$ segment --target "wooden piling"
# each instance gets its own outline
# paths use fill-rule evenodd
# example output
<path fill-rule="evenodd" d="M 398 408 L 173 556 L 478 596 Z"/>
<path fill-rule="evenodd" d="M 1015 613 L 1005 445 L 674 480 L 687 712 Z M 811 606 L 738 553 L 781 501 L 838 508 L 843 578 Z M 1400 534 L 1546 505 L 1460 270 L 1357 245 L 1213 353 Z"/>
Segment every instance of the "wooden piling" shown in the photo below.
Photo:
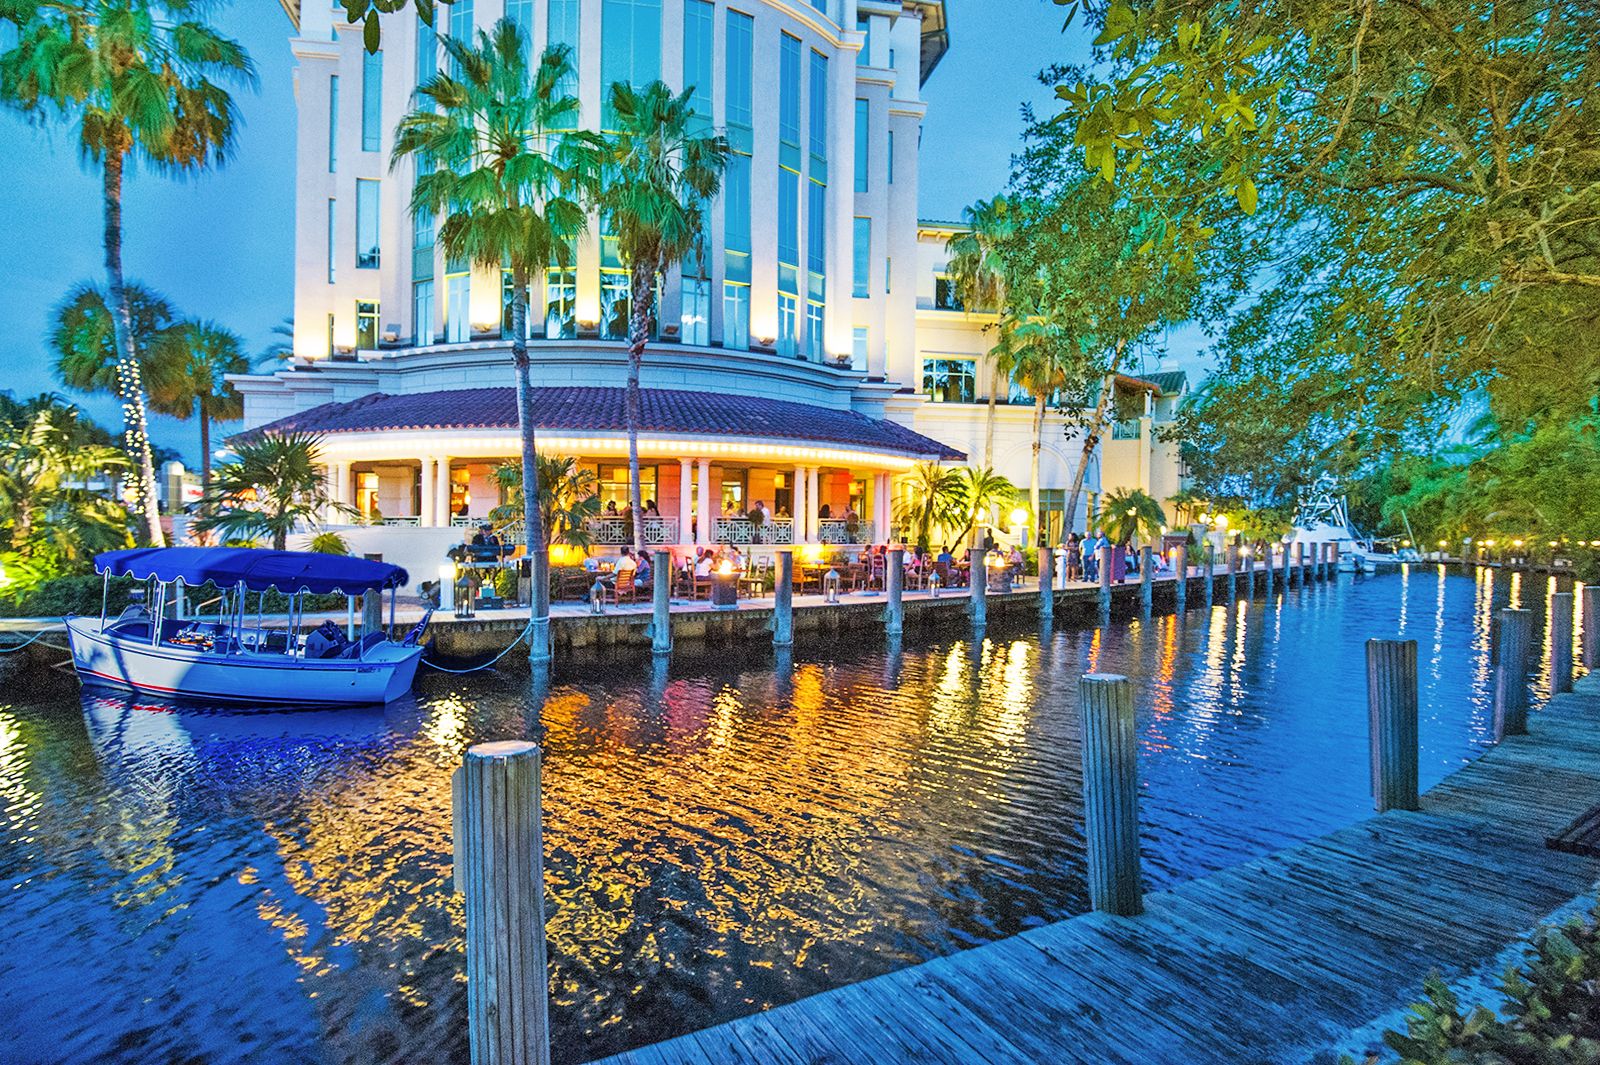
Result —
<path fill-rule="evenodd" d="M 776 558 L 774 596 L 774 611 L 772 621 L 773 643 L 775 647 L 784 648 L 793 646 L 793 551 L 789 549 L 778 549 L 775 553 Z"/>
<path fill-rule="evenodd" d="M 1556 592 L 1551 595 L 1549 610 L 1549 621 L 1551 685 L 1552 694 L 1572 691 L 1573 675 L 1573 639 L 1574 595 L 1570 592 Z"/>
<path fill-rule="evenodd" d="M 543 904 L 543 863 L 540 794 L 540 750 L 536 744 L 522 741 L 483 743 L 469 748 L 452 781 L 455 884 L 465 900 L 468 1027 L 470 1058 L 474 1065 L 548 1065 L 550 1058 L 547 958 Z"/>
<path fill-rule="evenodd" d="M 671 629 L 670 606 L 670 594 L 672 578 L 672 554 L 670 550 L 660 549 L 654 552 L 654 567 L 652 573 L 652 651 L 656 654 L 670 654 L 673 645 Z"/>
<path fill-rule="evenodd" d="M 903 598 L 904 568 L 904 547 L 890 547 L 886 553 L 885 585 L 887 600 L 884 614 L 886 634 L 891 637 L 897 637 L 903 634 L 904 621 Z"/>
<path fill-rule="evenodd" d="M 1292 584 L 1293 574 L 1291 563 L 1290 547 L 1288 543 L 1281 543 L 1279 553 L 1279 561 L 1281 569 L 1281 575 L 1279 586 L 1280 592 L 1287 592 Z"/>
<path fill-rule="evenodd" d="M 1134 916 L 1143 912 L 1138 830 L 1137 742 L 1132 685 L 1126 676 L 1091 673 L 1080 678 L 1081 752 L 1089 894 L 1093 909 L 1121 916 Z"/>
<path fill-rule="evenodd" d="M 1418 773 L 1418 693 L 1417 646 L 1414 640 L 1369 639 L 1366 644 L 1371 784 L 1375 808 L 1379 812 L 1419 809 Z"/>
<path fill-rule="evenodd" d="M 1262 564 L 1264 579 L 1264 594 L 1269 600 L 1273 593 L 1274 573 L 1273 544 L 1268 540 L 1264 545 Z"/>
<path fill-rule="evenodd" d="M 1140 548 L 1140 603 L 1141 609 L 1146 615 L 1151 611 L 1153 604 L 1153 585 L 1154 555 L 1151 546 L 1147 544 Z"/>
<path fill-rule="evenodd" d="M 1302 588 L 1306 582 L 1304 554 L 1304 546 L 1300 541 L 1295 541 L 1292 546 L 1293 554 L 1293 564 L 1291 572 L 1291 585 Z"/>
<path fill-rule="evenodd" d="M 1600 585 L 1584 586 L 1582 590 L 1582 661 L 1584 666 L 1591 670 L 1600 669 Z"/>
<path fill-rule="evenodd" d="M 1256 592 L 1256 586 L 1254 568 L 1255 560 L 1254 553 L 1242 553 L 1243 557 L 1243 563 L 1245 582 L 1245 598 L 1254 599 Z"/>
<path fill-rule="evenodd" d="M 1181 615 L 1186 609 L 1188 578 L 1188 546 L 1186 541 L 1176 546 L 1176 558 L 1174 562 L 1174 572 L 1176 580 L 1175 589 L 1175 611 Z"/>
<path fill-rule="evenodd" d="M 1531 642 L 1531 613 L 1524 608 L 1503 608 L 1500 612 L 1500 636 L 1495 677 L 1494 722 L 1496 739 L 1525 734 L 1528 705 L 1527 685 L 1529 650 Z"/>
<path fill-rule="evenodd" d="M 1098 606 L 1101 614 L 1109 614 L 1111 605 L 1111 573 L 1113 554 L 1113 549 L 1106 543 L 1097 549 L 1099 559 L 1098 568 Z"/>
<path fill-rule="evenodd" d="M 383 627 L 382 616 L 382 592 L 374 589 L 369 589 L 362 594 L 362 635 L 381 631 Z"/>
<path fill-rule="evenodd" d="M 974 626 L 985 626 L 987 619 L 987 569 L 986 564 L 987 552 L 980 548 L 968 548 L 969 574 L 969 612 Z"/>
<path fill-rule="evenodd" d="M 1205 578 L 1203 588 L 1203 602 L 1207 612 L 1212 608 L 1214 593 L 1214 560 L 1213 553 L 1208 550 L 1203 569 Z"/>
<path fill-rule="evenodd" d="M 1226 544 L 1225 562 L 1228 598 L 1232 602 L 1237 596 L 1237 571 L 1239 567 L 1239 549 L 1237 543 L 1231 541 Z"/>
<path fill-rule="evenodd" d="M 1039 582 L 1039 616 L 1042 621 L 1051 619 L 1053 615 L 1055 585 L 1054 564 L 1054 550 L 1047 544 L 1041 544 L 1038 549 L 1037 557 L 1038 561 L 1037 566 Z"/>

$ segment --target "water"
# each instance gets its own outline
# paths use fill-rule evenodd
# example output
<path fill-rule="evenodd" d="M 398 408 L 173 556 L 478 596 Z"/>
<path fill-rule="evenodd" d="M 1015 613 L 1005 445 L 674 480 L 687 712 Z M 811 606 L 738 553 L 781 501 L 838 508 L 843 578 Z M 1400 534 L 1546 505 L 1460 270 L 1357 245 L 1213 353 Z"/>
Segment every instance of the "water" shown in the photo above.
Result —
<path fill-rule="evenodd" d="M 1136 680 L 1141 738 L 1143 848 L 1149 885 L 1156 890 L 1344 825 L 1369 812 L 1362 640 L 1399 631 L 1420 643 L 1422 785 L 1434 783 L 1490 742 L 1492 611 L 1513 596 L 1534 608 L 1541 635 L 1546 587 L 1412 569 L 1410 573 L 1291 592 L 1284 600 L 1049 635 L 992 628 L 979 648 L 958 634 L 910 640 L 903 651 L 852 636 L 848 648 L 804 647 L 775 669 L 770 649 L 675 663 L 669 672 L 635 661 L 558 676 L 546 694 L 515 674 L 421 678 L 414 699 L 369 712 L 214 713 L 80 694 L 71 677 L 31 676 L 0 690 L 0 1013 L 0 1062 L 466 1062 L 461 900 L 450 893 L 449 775 L 471 741 L 529 735 L 545 743 L 544 799 L 556 1060 L 584 1062 L 1085 911 L 1075 691 L 1083 671 L 1125 672 Z"/>

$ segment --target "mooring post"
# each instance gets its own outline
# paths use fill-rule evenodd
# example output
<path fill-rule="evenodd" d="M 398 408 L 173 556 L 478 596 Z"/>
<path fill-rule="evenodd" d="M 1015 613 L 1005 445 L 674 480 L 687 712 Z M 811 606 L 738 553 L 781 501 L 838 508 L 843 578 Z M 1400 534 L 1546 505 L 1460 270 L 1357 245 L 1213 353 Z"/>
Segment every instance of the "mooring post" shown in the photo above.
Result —
<path fill-rule="evenodd" d="M 670 596 L 672 577 L 672 554 L 670 550 L 659 549 L 654 552 L 654 568 L 652 574 L 652 649 L 654 654 L 670 654 L 673 645 L 671 629 L 670 606 Z"/>
<path fill-rule="evenodd" d="M 1098 548 L 1099 561 L 1098 566 L 1098 606 L 1101 614 L 1109 614 L 1111 603 L 1111 572 L 1113 556 L 1113 550 L 1109 544 L 1104 544 Z"/>
<path fill-rule="evenodd" d="M 1600 585 L 1593 585 L 1582 588 L 1582 662 L 1585 667 L 1592 670 L 1600 668 Z"/>
<path fill-rule="evenodd" d="M 1372 792 L 1376 811 L 1419 809 L 1418 773 L 1418 692 L 1417 649 L 1415 640 L 1368 639 L 1367 644 L 1367 686 Z"/>
<path fill-rule="evenodd" d="M 900 636 L 903 632 L 903 617 L 904 547 L 890 547 L 886 553 L 885 581 L 887 601 L 884 614 L 886 634 L 891 637 Z"/>
<path fill-rule="evenodd" d="M 1293 586 L 1302 587 L 1307 583 L 1305 570 L 1304 545 L 1296 540 L 1293 544 L 1293 559 L 1292 580 Z"/>
<path fill-rule="evenodd" d="M 505 740 L 471 746 L 452 779 L 455 889 L 464 896 L 469 1050 L 473 1065 L 549 1065 L 550 1051 L 540 795 L 540 749 L 535 743 Z"/>
<path fill-rule="evenodd" d="M 1528 609 L 1507 607 L 1500 610 L 1500 639 L 1495 677 L 1494 722 L 1497 741 L 1509 735 L 1521 735 L 1527 732 L 1528 693 L 1527 688 L 1529 650 L 1531 642 L 1531 615 Z"/>
<path fill-rule="evenodd" d="M 1081 751 L 1089 893 L 1093 909 L 1121 916 L 1134 916 L 1143 912 L 1138 830 L 1138 791 L 1137 746 L 1132 685 L 1126 676 L 1091 673 L 1080 677 Z"/>
<path fill-rule="evenodd" d="M 987 569 L 986 565 L 987 551 L 980 548 L 968 548 L 970 598 L 969 608 L 972 624 L 976 626 L 985 626 L 987 619 Z"/>
<path fill-rule="evenodd" d="M 1146 544 L 1140 548 L 1140 604 L 1142 612 L 1149 614 L 1153 605 L 1153 586 L 1154 554 L 1150 545 Z"/>
<path fill-rule="evenodd" d="M 1231 601 L 1237 598 L 1237 573 L 1239 561 L 1239 549 L 1237 543 L 1230 540 L 1226 546 L 1225 560 L 1228 598 Z"/>
<path fill-rule="evenodd" d="M 1264 541 L 1263 548 L 1262 566 L 1264 575 L 1264 596 L 1270 599 L 1273 593 L 1274 577 L 1274 563 L 1273 550 L 1274 546 L 1271 541 Z"/>
<path fill-rule="evenodd" d="M 1188 546 L 1186 541 L 1176 546 L 1176 558 L 1174 562 L 1174 571 L 1176 579 L 1175 592 L 1175 613 L 1182 614 L 1186 609 L 1187 588 L 1188 580 Z"/>
<path fill-rule="evenodd" d="M 1039 607 L 1039 616 L 1042 621 L 1053 618 L 1054 593 L 1054 550 L 1047 544 L 1043 544 L 1038 547 Z"/>
<path fill-rule="evenodd" d="M 382 592 L 375 589 L 370 589 L 362 593 L 362 635 L 382 631 Z"/>
<path fill-rule="evenodd" d="M 1551 686 L 1552 694 L 1572 691 L 1573 675 L 1573 637 L 1574 595 L 1570 592 L 1556 592 L 1551 595 L 1549 609 L 1549 619 Z"/>
<path fill-rule="evenodd" d="M 1203 566 L 1204 580 L 1203 602 L 1208 612 L 1213 605 L 1214 587 L 1214 553 L 1208 548 Z"/>
<path fill-rule="evenodd" d="M 1246 587 L 1245 594 L 1246 599 L 1254 599 L 1256 592 L 1256 588 L 1254 576 L 1254 565 L 1255 561 L 1253 552 L 1242 550 L 1244 574 Z"/>
<path fill-rule="evenodd" d="M 1287 592 L 1291 586 L 1294 578 L 1291 563 L 1291 552 L 1289 543 L 1281 543 L 1280 550 L 1281 577 L 1279 588 L 1281 592 Z"/>
<path fill-rule="evenodd" d="M 772 624 L 774 647 L 791 647 L 793 643 L 793 550 L 780 548 L 775 553 L 776 560 L 774 592 L 774 610 Z"/>

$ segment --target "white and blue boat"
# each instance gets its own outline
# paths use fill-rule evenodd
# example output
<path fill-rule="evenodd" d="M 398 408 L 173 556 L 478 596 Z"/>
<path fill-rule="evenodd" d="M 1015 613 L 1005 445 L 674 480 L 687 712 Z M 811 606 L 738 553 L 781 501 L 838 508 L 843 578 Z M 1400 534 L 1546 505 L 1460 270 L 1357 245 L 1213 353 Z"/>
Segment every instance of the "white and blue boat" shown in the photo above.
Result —
<path fill-rule="evenodd" d="M 428 616 L 399 641 L 380 629 L 356 638 L 330 622 L 302 637 L 303 595 L 390 593 L 390 629 L 394 619 L 394 596 L 409 579 L 405 569 L 377 561 L 316 553 L 236 548 L 175 547 L 115 551 L 96 556 L 96 571 L 104 575 L 105 589 L 100 617 L 69 617 L 65 621 L 75 669 L 83 684 L 117 688 L 160 697 L 263 706 L 328 706 L 390 703 L 410 690 L 420 659 L 420 641 Z M 153 605 L 133 604 L 113 618 L 107 616 L 110 580 L 123 577 L 149 583 Z M 215 615 L 182 617 L 183 591 L 208 585 L 221 591 Z M 288 597 L 288 627 L 267 627 L 263 612 L 266 594 L 274 590 Z"/>

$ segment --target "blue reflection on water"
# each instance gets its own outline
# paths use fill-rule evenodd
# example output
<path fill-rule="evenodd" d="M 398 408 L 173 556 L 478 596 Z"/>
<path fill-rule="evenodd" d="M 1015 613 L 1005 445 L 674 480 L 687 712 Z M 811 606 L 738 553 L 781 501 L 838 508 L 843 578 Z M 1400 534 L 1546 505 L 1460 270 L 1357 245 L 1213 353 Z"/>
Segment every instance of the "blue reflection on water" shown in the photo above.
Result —
<path fill-rule="evenodd" d="M 808 647 L 776 659 L 760 650 L 703 660 L 576 670 L 543 690 L 512 674 L 423 678 L 415 697 L 380 711 L 217 713 L 92 695 L 44 677 L 13 685 L 0 705 L 0 906 L 9 943 L 0 958 L 0 1014 L 0 1061 L 465 1061 L 461 905 L 449 889 L 449 775 L 469 742 L 527 734 L 544 742 L 549 927 L 558 1060 L 582 1061 L 983 942 L 1084 910 L 1076 710 L 1077 676 L 1091 670 L 1135 677 L 1142 740 L 1143 846 L 1149 883 L 1157 889 L 1348 823 L 1368 812 L 1363 640 L 1398 633 L 1420 643 L 1422 784 L 1434 783 L 1489 742 L 1494 610 L 1520 600 L 1543 626 L 1548 584 L 1505 575 L 1449 576 L 1431 567 L 1366 581 L 1294 590 L 1281 599 L 1043 634 L 992 627 L 979 645 L 957 634 L 840 652 Z"/>

